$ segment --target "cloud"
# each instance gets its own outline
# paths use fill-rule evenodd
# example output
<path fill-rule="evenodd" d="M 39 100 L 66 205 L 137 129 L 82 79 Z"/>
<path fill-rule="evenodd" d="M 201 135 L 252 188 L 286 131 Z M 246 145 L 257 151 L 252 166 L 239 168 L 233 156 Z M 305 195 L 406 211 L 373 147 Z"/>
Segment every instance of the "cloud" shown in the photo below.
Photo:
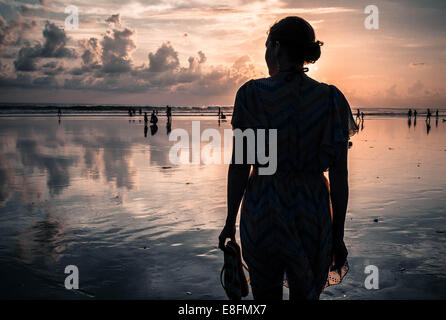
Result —
<path fill-rule="evenodd" d="M 425 68 L 429 66 L 427 63 L 421 62 L 413 62 L 408 65 L 412 68 Z"/>
<path fill-rule="evenodd" d="M 17 59 L 14 62 L 15 69 L 18 71 L 26 71 L 24 72 L 36 71 L 36 63 L 39 58 L 77 58 L 76 50 L 67 48 L 66 46 L 68 39 L 63 29 L 61 29 L 54 24 L 47 21 L 43 30 L 44 44 L 38 43 L 34 46 L 30 46 L 28 42 L 19 51 Z"/>
<path fill-rule="evenodd" d="M 171 41 L 164 41 L 154 50 L 146 54 L 147 59 L 141 65 L 135 65 L 132 56 L 137 47 L 135 41 L 136 30 L 122 25 L 120 12 L 105 19 L 111 27 L 100 37 L 94 37 L 78 40 L 76 50 L 68 47 L 69 38 L 63 29 L 46 20 L 42 34 L 44 39 L 31 43 L 27 42 L 19 49 L 13 62 L 15 74 L 5 67 L 0 71 L 0 87 L 63 89 L 126 93 L 142 93 L 188 95 L 198 101 L 200 96 L 211 98 L 214 95 L 229 95 L 244 82 L 255 76 L 255 69 L 250 56 L 240 56 L 232 66 L 207 65 L 208 58 L 203 50 L 198 50 L 196 54 L 188 57 L 184 66 L 180 63 L 180 56 Z M 67 63 L 67 59 L 73 60 Z"/>
<path fill-rule="evenodd" d="M 28 42 L 28 44 L 20 49 L 17 60 L 14 61 L 15 70 L 28 72 L 29 71 L 35 71 L 36 69 L 36 59 L 39 57 L 41 48 L 39 47 L 41 46 L 31 47 Z"/>
<path fill-rule="evenodd" d="M 58 27 L 54 24 L 47 21 L 44 28 L 43 33 L 45 40 L 41 53 L 41 57 L 67 58 L 73 58 L 77 57 L 76 52 L 72 49 L 66 48 L 66 46 L 68 39 L 64 30 Z"/>
<path fill-rule="evenodd" d="M 15 46 L 20 45 L 26 32 L 33 29 L 37 27 L 37 22 L 34 20 L 29 21 L 24 21 L 21 15 L 17 19 L 8 21 L 6 20 L 0 15 L 0 52 L 7 46 Z"/>
<path fill-rule="evenodd" d="M 22 16 L 31 17 L 36 17 L 45 15 L 47 9 L 42 7 L 29 6 L 25 5 L 20 5 L 20 12 Z"/>
<path fill-rule="evenodd" d="M 107 73 L 116 73 L 127 72 L 131 70 L 132 66 L 131 53 L 137 48 L 133 40 L 134 31 L 128 28 L 121 30 L 115 29 L 104 36 L 103 40 L 101 41 L 102 49 L 102 57 L 103 71 Z"/>
<path fill-rule="evenodd" d="M 65 71 L 64 61 L 59 62 L 53 61 L 51 61 L 43 65 L 42 66 L 42 71 L 45 75 L 49 76 L 53 76 L 61 74 Z"/>
<path fill-rule="evenodd" d="M 81 56 L 82 62 L 84 66 L 89 68 L 98 66 L 101 62 L 102 48 L 99 43 L 98 39 L 94 38 L 91 38 L 87 40 L 84 39 L 79 41 L 80 46 L 84 49 L 84 51 Z"/>
<path fill-rule="evenodd" d="M 108 23 L 111 25 L 119 25 L 121 24 L 120 15 L 119 13 L 115 14 L 114 14 L 109 17 L 104 21 Z"/>
<path fill-rule="evenodd" d="M 166 42 L 168 43 L 163 43 L 161 47 L 157 50 L 155 54 L 149 53 L 148 57 L 150 62 L 149 67 L 149 71 L 156 72 L 162 72 L 171 70 L 175 70 L 179 65 L 178 53 L 174 50 L 170 42 Z"/>

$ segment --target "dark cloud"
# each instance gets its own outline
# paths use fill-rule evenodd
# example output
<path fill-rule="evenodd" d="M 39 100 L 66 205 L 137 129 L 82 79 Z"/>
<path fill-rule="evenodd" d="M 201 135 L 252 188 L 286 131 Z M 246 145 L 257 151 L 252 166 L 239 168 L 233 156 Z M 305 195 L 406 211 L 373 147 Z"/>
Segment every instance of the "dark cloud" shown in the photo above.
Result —
<path fill-rule="evenodd" d="M 17 60 L 14 61 L 15 70 L 18 71 L 24 71 L 26 72 L 31 71 L 35 71 L 36 69 L 36 59 L 40 56 L 41 46 L 31 47 L 28 42 L 25 46 L 20 49 Z"/>
<path fill-rule="evenodd" d="M 106 34 L 101 42 L 102 52 L 101 60 L 102 58 L 103 71 L 106 73 L 116 73 L 127 72 L 131 70 L 132 67 L 131 52 L 137 48 L 133 40 L 134 31 L 128 28 L 122 30 L 114 29 L 113 31 Z"/>
<path fill-rule="evenodd" d="M 31 88 L 32 86 L 33 79 L 29 74 L 19 73 L 14 76 L 11 76 L 7 74 L 4 74 L 0 76 L 0 87 L 13 88 Z"/>
<path fill-rule="evenodd" d="M 42 70 L 45 75 L 50 76 L 54 76 L 60 74 L 62 74 L 65 70 L 64 63 L 62 62 L 51 61 L 43 65 L 42 66 Z"/>
<path fill-rule="evenodd" d="M 31 47 L 29 43 L 26 43 L 19 51 L 17 59 L 14 62 L 15 69 L 18 71 L 26 71 L 24 72 L 36 71 L 36 63 L 39 58 L 76 58 L 77 55 L 74 49 L 66 48 L 66 46 L 68 39 L 63 29 L 61 29 L 54 24 L 47 21 L 43 30 L 44 44 L 37 43 L 36 45 Z"/>
<path fill-rule="evenodd" d="M 57 81 L 56 80 L 53 76 L 44 76 L 42 77 L 38 77 L 33 80 L 33 86 L 36 87 L 57 87 L 58 85 Z"/>
<path fill-rule="evenodd" d="M 45 57 L 64 58 L 74 58 L 77 56 L 75 51 L 72 49 L 66 48 L 66 46 L 68 39 L 64 30 L 58 27 L 54 24 L 47 21 L 44 28 L 43 33 L 45 40 L 41 53 L 41 57 Z"/>
<path fill-rule="evenodd" d="M 171 70 L 175 70 L 179 65 L 178 53 L 174 50 L 170 42 L 166 42 L 168 43 L 163 43 L 161 47 L 157 50 L 155 54 L 151 53 L 150 52 L 148 56 L 149 60 L 149 71 L 156 72 L 162 72 Z"/>
<path fill-rule="evenodd" d="M 112 25 L 120 25 L 121 23 L 120 16 L 119 12 L 118 14 L 114 14 L 107 18 L 105 21 L 106 22 Z"/>
<path fill-rule="evenodd" d="M 82 61 L 83 65 L 84 66 L 89 68 L 98 66 L 101 62 L 102 48 L 99 43 L 98 39 L 94 38 L 91 38 L 87 40 L 81 40 L 79 43 L 84 50 L 81 56 Z"/>

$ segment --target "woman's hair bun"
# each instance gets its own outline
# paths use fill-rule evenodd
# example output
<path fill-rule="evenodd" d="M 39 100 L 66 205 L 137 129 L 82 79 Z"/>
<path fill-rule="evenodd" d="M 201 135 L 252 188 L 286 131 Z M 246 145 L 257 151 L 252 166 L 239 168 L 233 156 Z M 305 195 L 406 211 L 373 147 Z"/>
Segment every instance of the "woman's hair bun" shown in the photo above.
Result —
<path fill-rule="evenodd" d="M 289 58 L 293 61 L 299 64 L 314 63 L 321 57 L 321 48 L 323 42 L 316 40 L 314 30 L 308 22 L 302 18 L 295 16 L 290 16 L 285 18 L 284 18 L 274 24 L 269 30 L 270 39 L 274 42 L 278 41 L 285 50 Z"/>
<path fill-rule="evenodd" d="M 304 62 L 309 63 L 314 63 L 320 58 L 321 54 L 321 48 L 320 48 L 323 44 L 324 43 L 318 40 L 316 41 L 308 43 L 310 44 L 304 48 L 303 53 Z"/>

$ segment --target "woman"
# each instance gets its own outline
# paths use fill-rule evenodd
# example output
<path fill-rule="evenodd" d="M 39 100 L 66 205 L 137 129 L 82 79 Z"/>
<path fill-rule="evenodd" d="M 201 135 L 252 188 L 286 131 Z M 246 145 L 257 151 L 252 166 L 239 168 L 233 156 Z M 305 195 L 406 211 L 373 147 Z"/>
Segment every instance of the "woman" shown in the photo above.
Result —
<path fill-rule="evenodd" d="M 237 93 L 231 123 L 234 129 L 260 128 L 277 129 L 277 171 L 272 175 L 259 175 L 257 162 L 251 170 L 251 164 L 230 164 L 228 174 L 228 214 L 225 225 L 219 237 L 219 247 L 223 249 L 227 238 L 235 241 L 235 226 L 238 209 L 242 199 L 240 226 L 240 234 L 243 257 L 249 270 L 253 299 L 282 299 L 283 279 L 286 274 L 291 299 L 317 299 L 326 285 L 334 284 L 330 281 L 335 270 L 339 273 L 337 283 L 341 280 L 347 269 L 347 251 L 343 241 L 344 227 L 348 198 L 347 154 L 349 137 L 358 131 L 347 100 L 336 87 L 318 82 L 308 77 L 304 65 L 318 60 L 321 53 L 320 47 L 323 43 L 315 40 L 314 30 L 308 22 L 298 17 L 287 17 L 274 24 L 268 32 L 265 57 L 270 77 L 250 80 L 240 87 Z M 322 173 L 329 169 L 330 186 Z"/>

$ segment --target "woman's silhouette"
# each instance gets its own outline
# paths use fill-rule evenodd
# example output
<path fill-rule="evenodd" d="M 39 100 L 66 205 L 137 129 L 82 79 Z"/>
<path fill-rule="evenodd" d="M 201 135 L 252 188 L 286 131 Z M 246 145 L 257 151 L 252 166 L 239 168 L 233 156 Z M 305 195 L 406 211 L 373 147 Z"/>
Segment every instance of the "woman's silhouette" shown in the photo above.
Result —
<path fill-rule="evenodd" d="M 346 262 L 347 252 L 343 239 L 348 196 L 347 154 L 349 137 L 358 131 L 347 100 L 336 87 L 315 81 L 305 74 L 305 64 L 319 60 L 321 42 L 315 40 L 314 30 L 308 22 L 298 17 L 287 17 L 274 24 L 268 32 L 265 57 L 270 77 L 250 80 L 240 87 L 237 93 L 231 123 L 234 129 L 277 129 L 277 171 L 272 175 L 258 175 L 259 163 L 254 164 L 252 170 L 250 164 L 230 164 L 228 172 L 228 214 L 225 225 L 219 237 L 219 247 L 223 249 L 227 238 L 235 240 L 235 228 L 237 213 L 241 202 L 240 234 L 243 257 L 248 267 L 254 299 L 282 299 L 283 280 L 286 275 L 290 292 L 290 299 L 318 299 L 324 286 L 340 282 L 349 266 Z M 327 275 L 333 275 L 334 269 L 340 273 L 336 281 Z M 322 172 L 329 169 L 330 185 Z M 234 143 L 233 155 L 238 152 Z"/>

